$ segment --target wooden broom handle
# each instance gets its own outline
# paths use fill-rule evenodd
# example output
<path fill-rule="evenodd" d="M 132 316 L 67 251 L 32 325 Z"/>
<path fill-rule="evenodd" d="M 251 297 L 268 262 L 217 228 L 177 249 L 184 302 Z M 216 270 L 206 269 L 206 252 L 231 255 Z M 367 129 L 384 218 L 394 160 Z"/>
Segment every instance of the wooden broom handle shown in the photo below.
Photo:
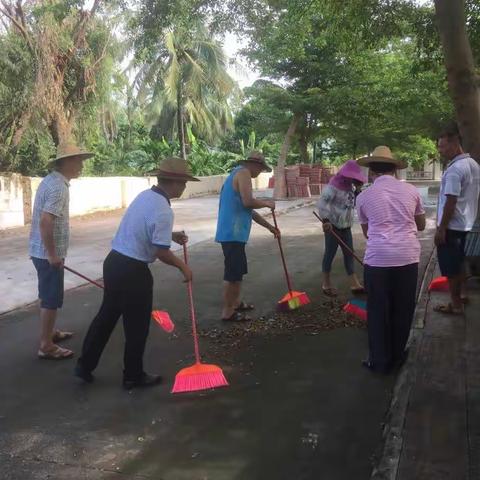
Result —
<path fill-rule="evenodd" d="M 344 248 L 363 266 L 363 262 L 362 261 L 354 252 L 341 238 L 334 230 L 332 224 L 332 229 L 326 233 L 331 233 Z M 325 223 L 315 211 L 313 211 L 313 213 L 322 224 L 324 224 Z"/>

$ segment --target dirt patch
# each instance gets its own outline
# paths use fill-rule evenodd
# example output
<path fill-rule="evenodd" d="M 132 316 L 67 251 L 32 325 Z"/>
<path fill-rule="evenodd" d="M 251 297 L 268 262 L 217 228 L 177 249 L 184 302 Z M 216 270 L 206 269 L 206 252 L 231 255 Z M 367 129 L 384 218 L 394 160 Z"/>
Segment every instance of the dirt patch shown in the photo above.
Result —
<path fill-rule="evenodd" d="M 232 324 L 225 328 L 211 328 L 207 330 L 200 330 L 199 335 L 209 340 L 213 345 L 230 349 L 235 348 L 241 348 L 254 337 L 261 337 L 266 338 L 281 335 L 302 333 L 306 335 L 317 335 L 324 331 L 339 328 L 366 328 L 366 322 L 343 312 L 343 303 L 338 300 L 329 300 L 322 303 L 310 304 L 290 312 L 275 312 L 270 315 L 253 320 L 247 323 Z"/>

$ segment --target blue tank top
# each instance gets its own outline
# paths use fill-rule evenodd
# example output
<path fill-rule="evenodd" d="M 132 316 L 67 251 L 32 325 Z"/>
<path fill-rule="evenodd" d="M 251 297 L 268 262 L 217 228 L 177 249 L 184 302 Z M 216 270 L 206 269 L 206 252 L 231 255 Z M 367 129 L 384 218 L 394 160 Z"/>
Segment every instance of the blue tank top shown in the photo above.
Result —
<path fill-rule="evenodd" d="M 215 242 L 236 242 L 247 243 L 249 238 L 252 221 L 252 209 L 247 208 L 243 205 L 240 193 L 235 190 L 233 186 L 233 181 L 235 174 L 242 168 L 241 166 L 234 169 L 226 180 L 222 188 L 220 196 L 219 212 L 217 224 L 217 228 Z"/>

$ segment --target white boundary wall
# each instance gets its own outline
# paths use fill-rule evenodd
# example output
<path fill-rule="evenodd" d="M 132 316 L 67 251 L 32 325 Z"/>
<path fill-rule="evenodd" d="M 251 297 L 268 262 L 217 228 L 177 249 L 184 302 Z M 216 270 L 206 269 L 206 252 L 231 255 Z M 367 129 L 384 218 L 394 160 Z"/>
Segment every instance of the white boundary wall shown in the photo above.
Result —
<path fill-rule="evenodd" d="M 105 211 L 127 207 L 139 192 L 149 188 L 156 183 L 156 177 L 82 177 L 71 181 L 70 192 L 70 213 L 73 217 L 99 211 Z M 23 177 L 18 174 L 0 175 L 0 230 L 24 225 L 30 222 L 26 217 L 25 212 L 29 213 L 33 207 L 35 194 L 42 179 L 38 177 Z M 205 195 L 214 195 L 219 193 L 227 175 L 215 175 L 217 176 L 199 177 L 201 182 L 188 182 L 187 187 L 181 198 L 185 199 Z M 263 173 L 251 182 L 255 190 L 268 188 L 268 180 L 271 174 Z"/>

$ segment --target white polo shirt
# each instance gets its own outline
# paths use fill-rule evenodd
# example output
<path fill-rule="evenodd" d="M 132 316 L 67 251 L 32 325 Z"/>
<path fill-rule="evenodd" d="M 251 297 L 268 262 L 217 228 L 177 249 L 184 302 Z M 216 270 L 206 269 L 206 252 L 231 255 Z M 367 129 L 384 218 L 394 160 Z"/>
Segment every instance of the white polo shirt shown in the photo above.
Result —
<path fill-rule="evenodd" d="M 440 225 L 447 197 L 445 195 L 451 195 L 457 197 L 457 201 L 455 211 L 447 229 L 459 231 L 470 231 L 476 219 L 477 214 L 480 189 L 480 165 L 466 153 L 455 157 L 448 165 L 442 176 L 438 205 L 437 225 Z"/>
<path fill-rule="evenodd" d="M 112 243 L 112 249 L 126 256 L 148 263 L 153 263 L 157 257 L 157 248 L 169 249 L 171 245 L 174 216 L 168 198 L 162 190 L 155 186 L 151 189 L 141 192 L 131 203 L 124 215 Z"/>

